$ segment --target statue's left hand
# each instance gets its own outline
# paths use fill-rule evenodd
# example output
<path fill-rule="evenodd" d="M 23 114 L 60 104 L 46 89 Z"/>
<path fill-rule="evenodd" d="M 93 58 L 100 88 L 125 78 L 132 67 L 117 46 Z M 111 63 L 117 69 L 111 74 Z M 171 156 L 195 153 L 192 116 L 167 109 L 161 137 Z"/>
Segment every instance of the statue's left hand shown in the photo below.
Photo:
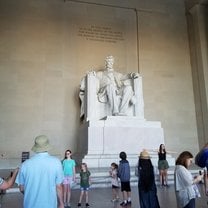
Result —
<path fill-rule="evenodd" d="M 139 76 L 139 74 L 137 73 L 132 72 L 134 73 L 130 73 L 130 77 L 133 79 L 137 79 Z"/>

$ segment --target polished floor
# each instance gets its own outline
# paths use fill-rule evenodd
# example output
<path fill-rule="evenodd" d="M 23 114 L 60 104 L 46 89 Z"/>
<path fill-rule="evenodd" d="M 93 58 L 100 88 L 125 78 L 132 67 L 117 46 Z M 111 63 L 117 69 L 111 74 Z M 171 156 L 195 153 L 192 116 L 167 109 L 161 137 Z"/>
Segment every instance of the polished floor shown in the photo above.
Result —
<path fill-rule="evenodd" d="M 111 200 L 111 188 L 92 188 L 89 193 L 90 204 L 91 206 L 89 207 L 100 208 L 120 208 L 120 203 L 112 203 Z M 176 208 L 176 202 L 174 190 L 174 187 L 175 186 L 171 185 L 167 188 L 161 188 L 159 187 L 157 188 L 158 192 L 158 196 L 161 208 Z M 23 195 L 20 193 L 8 193 L 1 195 L 1 208 L 22 208 Z M 202 183 L 199 187 L 202 196 L 196 200 L 196 208 L 208 208 L 207 201 L 208 201 L 208 197 L 204 195 L 204 191 Z M 132 203 L 131 207 L 129 204 L 128 208 L 139 208 L 140 206 L 139 207 L 138 191 L 136 186 L 135 186 L 133 187 L 132 188 Z M 73 208 L 77 207 L 77 204 L 79 196 L 79 190 L 75 189 L 77 190 L 72 190 L 71 208 L 72 207 Z M 83 207 L 85 207 L 83 202 Z"/>

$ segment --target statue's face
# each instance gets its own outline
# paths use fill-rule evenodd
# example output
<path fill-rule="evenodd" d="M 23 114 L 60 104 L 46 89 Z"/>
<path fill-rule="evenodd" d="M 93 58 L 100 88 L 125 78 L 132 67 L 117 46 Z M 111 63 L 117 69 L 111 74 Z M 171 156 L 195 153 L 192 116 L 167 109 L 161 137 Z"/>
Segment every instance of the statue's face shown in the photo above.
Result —
<path fill-rule="evenodd" d="M 106 67 L 108 71 L 109 71 L 113 70 L 113 66 L 114 60 L 113 58 L 107 58 L 106 61 Z"/>

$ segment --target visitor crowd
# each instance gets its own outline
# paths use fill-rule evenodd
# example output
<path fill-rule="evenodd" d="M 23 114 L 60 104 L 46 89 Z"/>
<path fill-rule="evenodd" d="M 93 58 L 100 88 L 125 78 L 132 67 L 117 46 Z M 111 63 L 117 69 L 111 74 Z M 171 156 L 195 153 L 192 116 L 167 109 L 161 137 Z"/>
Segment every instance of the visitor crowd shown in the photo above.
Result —
<path fill-rule="evenodd" d="M 73 185 L 77 183 L 76 172 L 76 163 L 72 156 L 71 150 L 67 149 L 63 160 L 62 161 L 48 153 L 51 148 L 48 138 L 44 135 L 36 136 L 32 150 L 35 154 L 35 155 L 21 164 L 20 168 L 15 169 L 12 175 L 6 180 L 0 177 L 0 189 L 5 190 L 11 188 L 15 182 L 18 184 L 20 190 L 24 195 L 23 208 L 70 208 L 71 204 L 70 203 Z M 174 180 L 175 194 L 178 208 L 195 208 L 195 199 L 201 196 L 197 184 L 203 180 L 205 184 L 205 191 L 207 194 L 207 184 L 206 175 L 202 173 L 194 177 L 192 175 L 188 169 L 193 162 L 194 156 L 188 151 L 182 151 L 176 160 L 174 175 Z M 157 187 L 155 181 L 155 173 L 149 152 L 146 150 L 142 150 L 139 154 L 135 170 L 135 173 L 138 178 L 138 191 L 140 208 L 159 208 L 160 206 L 157 194 Z M 128 161 L 126 152 L 123 151 L 119 153 L 120 160 L 118 165 L 114 162 L 110 164 L 109 177 L 111 178 L 112 192 L 112 203 L 119 202 L 121 207 L 131 206 L 131 189 L 130 178 L 131 180 L 130 166 Z M 90 170 L 88 168 L 86 163 L 82 163 L 79 170 L 80 190 L 80 196 L 76 206 L 81 208 L 84 196 L 85 200 L 84 204 L 86 208 L 90 206 L 88 193 L 92 182 Z M 166 152 L 164 144 L 160 144 L 158 152 L 158 164 L 159 176 L 161 188 L 164 186 L 168 186 L 167 174 L 169 166 L 166 156 L 167 150 Z M 205 145 L 196 156 L 195 161 L 196 164 L 203 168 L 208 166 L 208 145 Z M 122 194 L 121 202 L 119 196 L 119 189 Z"/>

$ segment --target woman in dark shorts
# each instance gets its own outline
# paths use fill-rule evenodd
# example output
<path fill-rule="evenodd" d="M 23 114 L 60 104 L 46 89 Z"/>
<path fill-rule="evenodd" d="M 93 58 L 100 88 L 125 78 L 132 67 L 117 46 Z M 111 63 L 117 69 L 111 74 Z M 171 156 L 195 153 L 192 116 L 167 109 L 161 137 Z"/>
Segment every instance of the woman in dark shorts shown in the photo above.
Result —
<path fill-rule="evenodd" d="M 166 151 L 165 146 L 164 144 L 160 144 L 159 148 L 158 157 L 159 158 L 158 162 L 158 166 L 160 179 L 160 183 L 161 187 L 164 186 L 168 186 L 167 179 L 167 173 L 169 166 L 168 161 L 166 159 Z"/>

